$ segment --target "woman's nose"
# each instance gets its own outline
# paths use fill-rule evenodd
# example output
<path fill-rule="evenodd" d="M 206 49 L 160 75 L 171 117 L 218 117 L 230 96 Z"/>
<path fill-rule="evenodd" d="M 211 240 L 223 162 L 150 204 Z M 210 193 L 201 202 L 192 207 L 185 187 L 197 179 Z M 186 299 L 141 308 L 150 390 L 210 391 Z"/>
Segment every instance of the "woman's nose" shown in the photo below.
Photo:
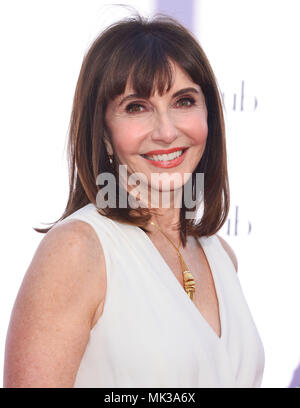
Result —
<path fill-rule="evenodd" d="M 152 134 L 152 139 L 156 141 L 162 141 L 169 144 L 173 142 L 177 137 L 177 129 L 171 116 L 168 112 L 164 112 L 164 113 L 157 114 L 154 127 Z"/>

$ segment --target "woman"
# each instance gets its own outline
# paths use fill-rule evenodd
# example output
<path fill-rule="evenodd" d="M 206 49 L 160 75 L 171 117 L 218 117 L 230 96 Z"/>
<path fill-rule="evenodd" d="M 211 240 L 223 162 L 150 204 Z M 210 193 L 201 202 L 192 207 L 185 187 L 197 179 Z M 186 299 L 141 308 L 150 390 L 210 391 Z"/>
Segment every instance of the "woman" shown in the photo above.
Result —
<path fill-rule="evenodd" d="M 237 261 L 232 249 L 217 233 L 226 220 L 229 208 L 229 194 L 224 127 L 221 103 L 215 78 L 203 50 L 190 33 L 173 19 L 159 16 L 150 21 L 139 16 L 112 24 L 95 40 L 84 59 L 74 99 L 68 148 L 70 164 L 70 195 L 64 215 L 49 229 L 35 229 L 46 234 L 41 242 L 26 273 L 15 303 L 7 336 L 4 387 L 260 387 L 264 364 L 263 346 L 242 292 L 237 275 Z M 203 210 L 200 221 L 196 217 L 200 202 L 195 175 L 204 173 Z M 185 205 L 188 191 L 183 188 L 190 182 L 192 187 L 194 219 L 187 216 L 191 206 Z M 128 177 L 142 175 L 138 195 Z M 165 192 L 170 194 L 169 206 L 161 205 Z M 170 185 L 165 185 L 160 176 L 169 177 Z M 107 184 L 103 183 L 102 175 L 109 175 Z M 152 205 L 153 199 L 158 200 L 158 205 Z"/>

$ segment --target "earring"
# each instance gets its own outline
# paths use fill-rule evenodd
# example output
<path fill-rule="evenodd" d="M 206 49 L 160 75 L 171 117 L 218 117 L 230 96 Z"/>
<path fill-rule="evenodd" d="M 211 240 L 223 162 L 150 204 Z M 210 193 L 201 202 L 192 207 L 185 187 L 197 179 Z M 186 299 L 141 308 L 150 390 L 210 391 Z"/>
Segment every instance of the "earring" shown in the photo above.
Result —
<path fill-rule="evenodd" d="M 108 155 L 110 163 L 111 164 L 113 164 L 113 156 L 112 155 Z"/>

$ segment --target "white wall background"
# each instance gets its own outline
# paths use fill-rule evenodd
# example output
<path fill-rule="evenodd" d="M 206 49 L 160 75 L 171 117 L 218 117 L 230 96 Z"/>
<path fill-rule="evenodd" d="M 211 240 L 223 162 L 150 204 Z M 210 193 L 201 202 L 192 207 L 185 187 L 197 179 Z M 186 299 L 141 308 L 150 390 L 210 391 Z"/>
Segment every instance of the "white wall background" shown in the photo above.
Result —
<path fill-rule="evenodd" d="M 228 236 L 226 224 L 221 233 L 234 249 L 239 260 L 239 278 L 265 347 L 266 362 L 263 387 L 288 387 L 294 371 L 300 363 L 300 327 L 298 313 L 300 306 L 300 275 L 298 241 L 300 196 L 298 177 L 300 128 L 299 123 L 300 67 L 298 40 L 300 36 L 299 17 L 299 0 L 254 0 L 196 0 L 194 31 L 207 54 L 215 72 L 225 100 L 232 207 L 230 217 L 232 230 Z M 39 1 L 35 0 L 0 2 L 0 42 L 1 50 L 0 83 L 1 215 L 2 239 L 0 265 L 0 378 L 2 372 L 6 331 L 13 303 L 25 272 L 43 235 L 35 232 L 32 227 L 57 220 L 66 206 L 68 180 L 65 148 L 73 95 L 83 56 L 89 45 L 102 28 L 130 13 L 125 9 L 109 6 L 112 2 L 89 0 L 82 1 L 66 0 Z M 126 0 L 126 4 L 131 5 L 144 15 L 151 15 L 155 2 Z M 238 235 L 234 236 L 233 227 L 235 206 L 239 207 Z M 244 110 L 239 112 L 242 80 L 244 83 Z M 234 93 L 237 99 L 237 109 L 232 110 Z M 257 97 L 257 108 L 253 112 L 253 100 Z M 252 226 L 251 235 L 247 234 L 249 220 Z"/>

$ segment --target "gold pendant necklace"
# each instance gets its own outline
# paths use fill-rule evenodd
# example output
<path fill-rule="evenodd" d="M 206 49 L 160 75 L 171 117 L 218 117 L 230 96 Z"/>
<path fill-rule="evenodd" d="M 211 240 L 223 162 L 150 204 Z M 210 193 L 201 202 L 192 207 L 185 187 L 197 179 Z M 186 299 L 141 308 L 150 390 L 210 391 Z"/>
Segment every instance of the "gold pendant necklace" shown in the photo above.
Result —
<path fill-rule="evenodd" d="M 150 224 L 154 225 L 168 240 L 173 246 L 176 250 L 180 260 L 183 274 L 184 282 L 184 289 L 187 293 L 191 300 L 193 300 L 193 298 L 195 290 L 195 281 L 193 276 L 191 272 L 189 271 L 187 266 L 179 250 L 175 245 L 166 235 L 156 224 L 151 221 L 150 220 Z"/>

